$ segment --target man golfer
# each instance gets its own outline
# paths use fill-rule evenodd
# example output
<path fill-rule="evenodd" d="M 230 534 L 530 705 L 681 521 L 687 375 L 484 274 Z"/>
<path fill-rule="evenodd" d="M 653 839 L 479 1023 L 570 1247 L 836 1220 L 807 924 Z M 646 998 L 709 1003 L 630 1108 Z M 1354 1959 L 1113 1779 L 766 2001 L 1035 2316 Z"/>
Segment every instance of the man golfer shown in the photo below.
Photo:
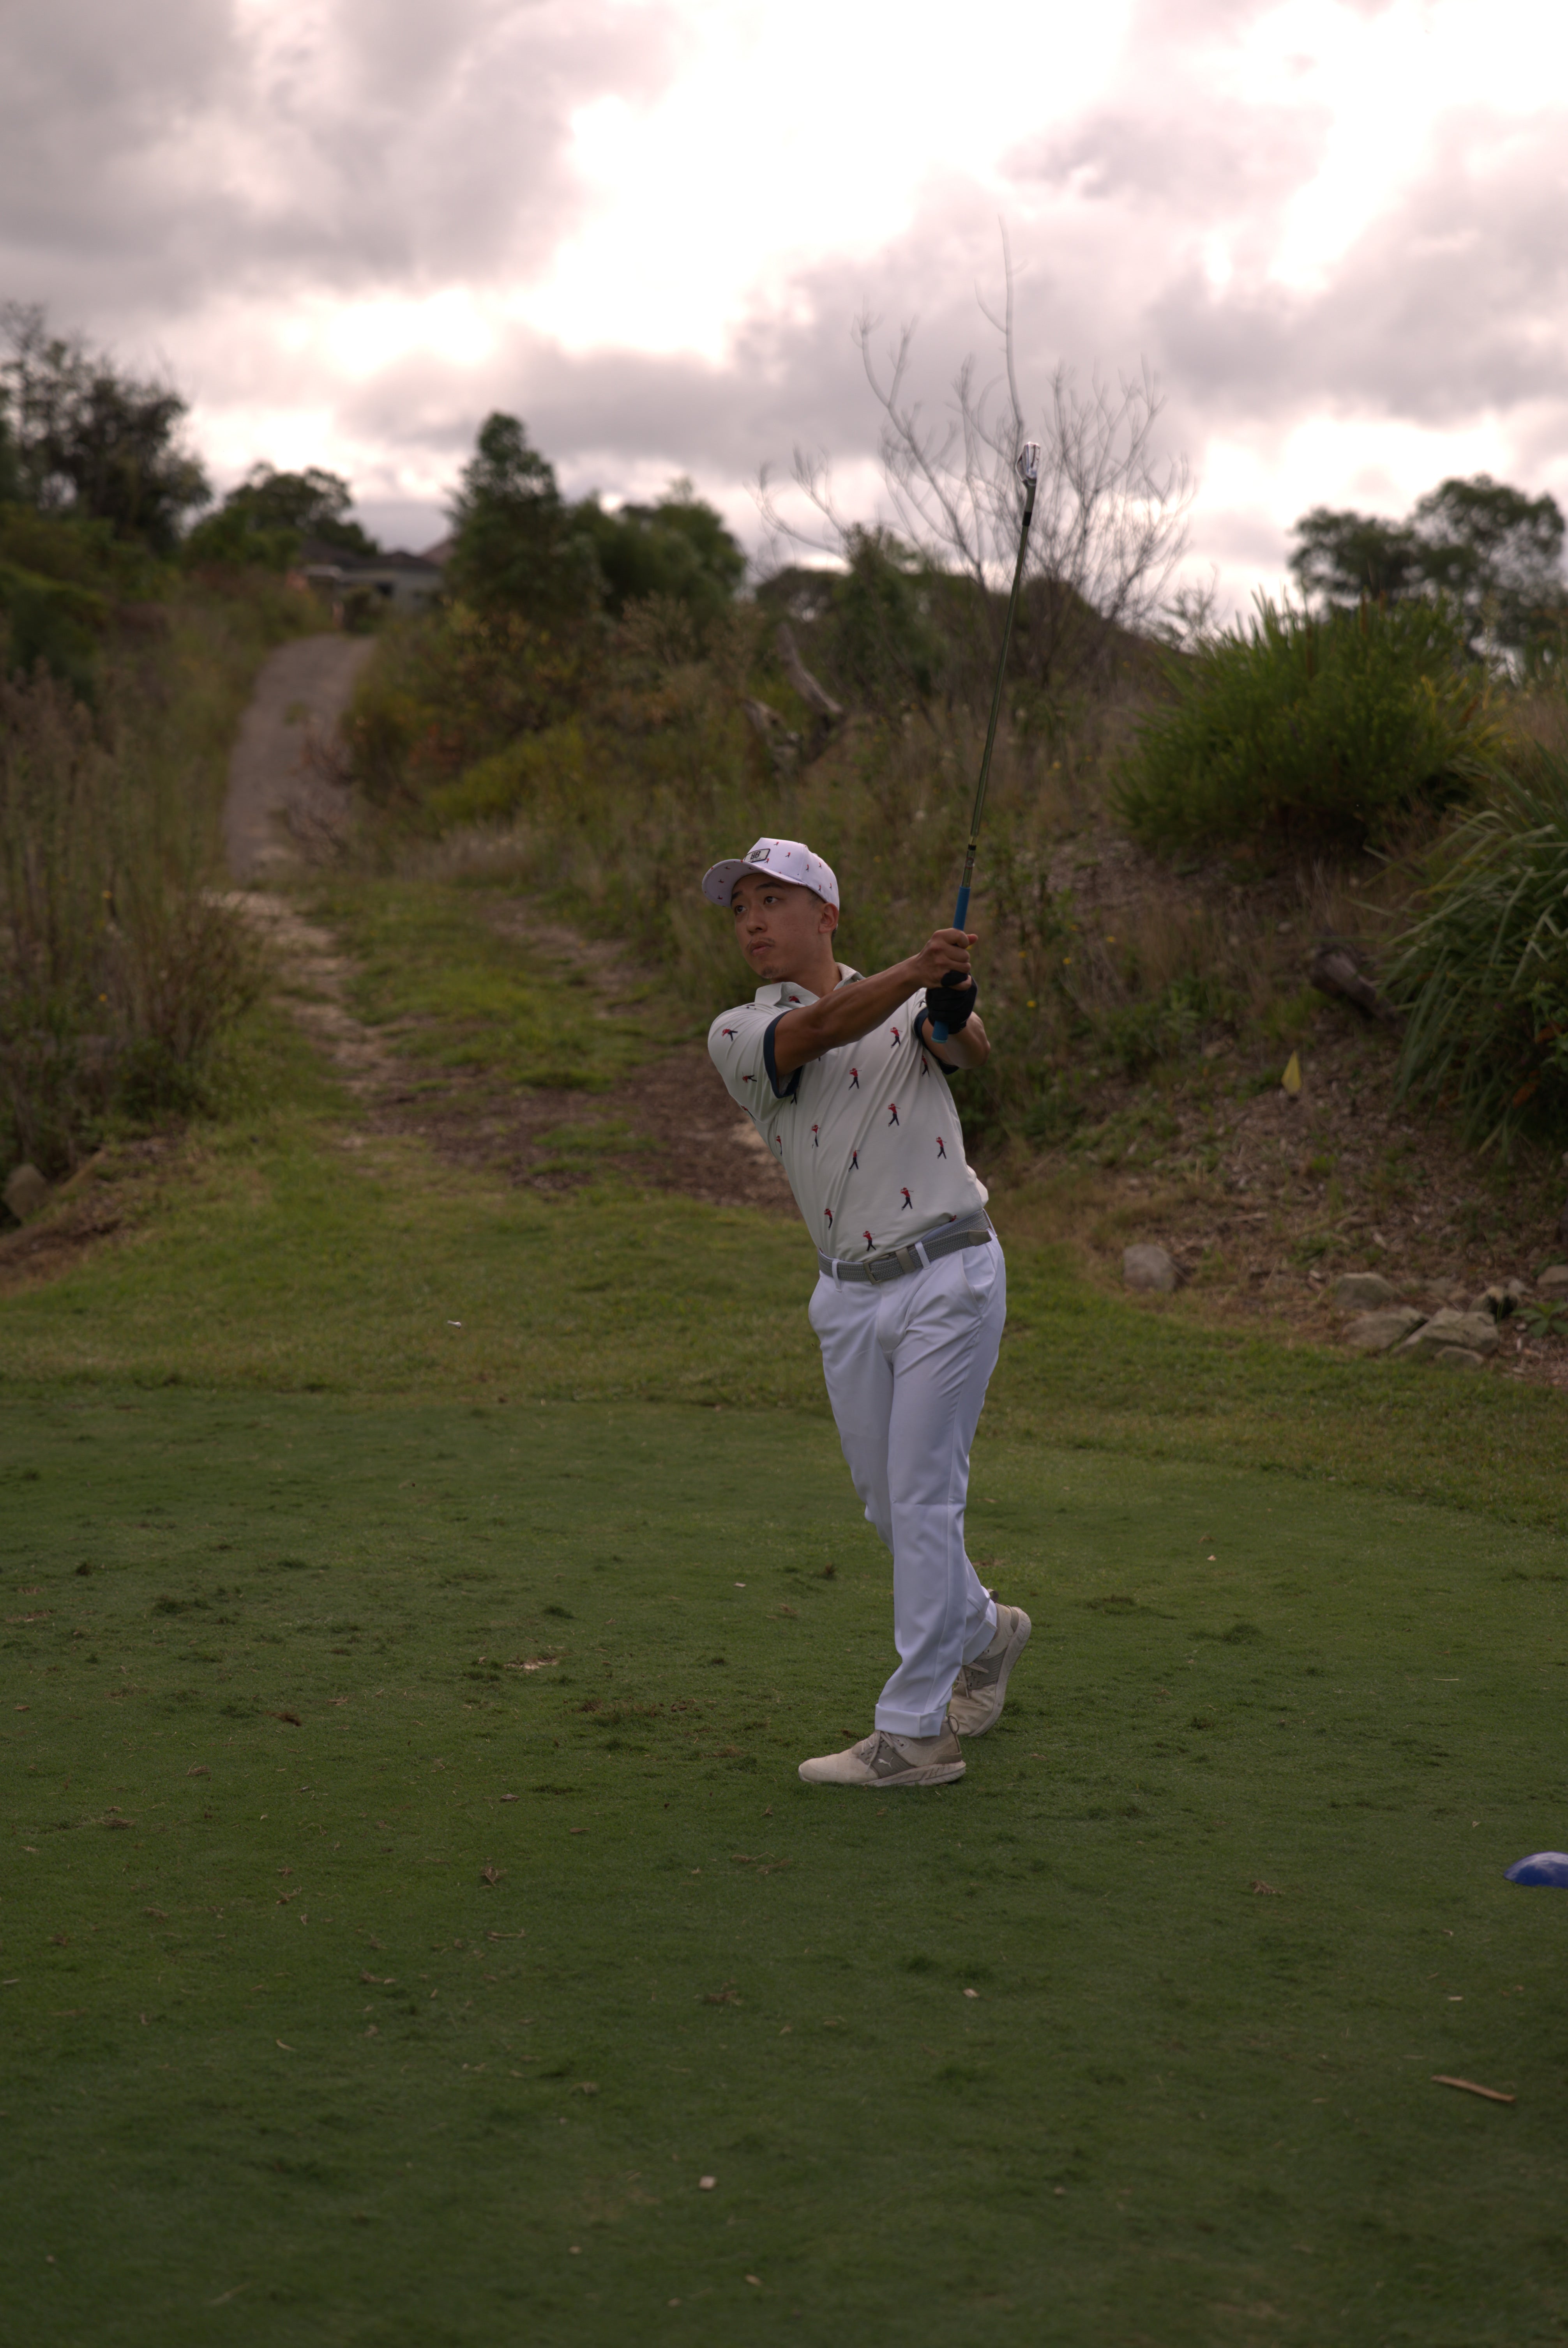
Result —
<path fill-rule="evenodd" d="M 702 879 L 703 895 L 731 912 L 740 950 L 759 982 L 754 999 L 719 1014 L 709 1032 L 709 1055 L 784 1169 L 818 1250 L 820 1273 L 810 1311 L 844 1453 L 867 1519 L 893 1554 L 896 1670 L 880 1693 L 872 1733 L 846 1751 L 801 1763 L 807 1783 L 891 1787 L 938 1784 L 964 1775 L 960 1735 L 982 1735 L 1000 1715 L 1009 1677 L 1031 1632 L 1025 1612 L 993 1601 L 965 1553 L 964 1527 L 969 1451 L 1005 1321 L 1005 1269 L 981 1185 L 967 1164 L 947 1073 L 981 1066 L 989 1054 L 969 969 L 970 933 L 941 929 L 912 957 L 867 977 L 835 961 L 832 946 L 841 902 L 833 870 L 803 843 L 764 837 L 743 857 L 715 863 Z M 933 1019 L 948 1030 L 940 1047 L 929 1039 Z"/>

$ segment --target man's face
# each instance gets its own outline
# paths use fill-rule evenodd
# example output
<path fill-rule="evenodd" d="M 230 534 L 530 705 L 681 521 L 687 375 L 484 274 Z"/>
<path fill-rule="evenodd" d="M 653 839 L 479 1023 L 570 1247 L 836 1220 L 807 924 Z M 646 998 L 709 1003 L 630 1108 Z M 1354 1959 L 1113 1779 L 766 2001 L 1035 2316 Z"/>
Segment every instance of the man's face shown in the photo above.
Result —
<path fill-rule="evenodd" d="M 831 960 L 831 938 L 838 918 L 835 910 L 804 886 L 777 880 L 764 874 L 747 873 L 736 882 L 731 901 L 737 942 L 757 978 L 764 983 L 796 977 L 808 983 L 813 973 L 818 973 L 825 954 Z"/>

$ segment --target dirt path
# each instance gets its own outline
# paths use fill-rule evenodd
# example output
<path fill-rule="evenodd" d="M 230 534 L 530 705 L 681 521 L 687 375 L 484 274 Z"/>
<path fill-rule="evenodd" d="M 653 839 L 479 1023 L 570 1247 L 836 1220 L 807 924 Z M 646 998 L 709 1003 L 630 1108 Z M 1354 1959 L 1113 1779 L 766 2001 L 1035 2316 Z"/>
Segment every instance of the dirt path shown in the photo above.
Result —
<path fill-rule="evenodd" d="M 683 1046 L 650 1063 L 608 1096 L 540 1090 L 520 1094 L 477 1069 L 451 1069 L 400 1056 L 398 1034 L 363 1022 L 350 1006 L 354 965 L 328 930 L 303 917 L 287 896 L 255 884 L 310 858 L 313 847 L 343 827 L 348 794 L 334 780 L 334 736 L 374 641 L 323 633 L 282 646 L 263 666 L 231 756 L 225 810 L 225 847 L 237 889 L 231 901 L 266 941 L 288 1009 L 333 1067 L 373 1129 L 416 1134 L 450 1162 L 502 1171 L 517 1184 L 557 1191 L 592 1179 L 593 1169 L 611 1165 L 641 1182 L 712 1203 L 794 1212 L 787 1184 L 750 1121 L 726 1097 L 700 1047 Z M 527 932 L 529 946 L 591 984 L 608 1014 L 641 993 L 649 973 L 630 969 L 618 949 L 534 918 L 531 907 L 515 902 L 494 912 L 502 934 Z M 627 1147 L 579 1148 L 610 1122 L 630 1132 Z M 579 1146 L 563 1150 L 559 1138 L 569 1129 Z"/>
<path fill-rule="evenodd" d="M 278 648 L 263 664 L 231 754 L 224 813 L 225 847 L 231 877 L 243 887 L 300 856 L 300 836 L 342 814 L 343 795 L 314 752 L 330 742 L 349 703 L 354 685 L 374 648 L 373 638 L 324 633 L 297 639 Z"/>

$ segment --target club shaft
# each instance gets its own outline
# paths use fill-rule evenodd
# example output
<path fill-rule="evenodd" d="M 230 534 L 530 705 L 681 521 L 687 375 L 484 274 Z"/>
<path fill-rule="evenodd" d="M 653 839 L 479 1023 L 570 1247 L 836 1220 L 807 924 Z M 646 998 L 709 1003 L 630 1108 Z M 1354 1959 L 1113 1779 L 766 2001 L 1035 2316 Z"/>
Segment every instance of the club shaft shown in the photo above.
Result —
<path fill-rule="evenodd" d="M 952 927 L 961 931 L 966 925 L 979 840 L 1002 700 L 1007 661 L 1022 580 L 1037 485 L 1032 479 L 1027 484 L 1014 574 L 1005 619 L 986 736 L 956 909 Z M 933 1021 L 930 1032 L 935 1042 L 947 1041 L 948 1031 L 944 1024 Z"/>

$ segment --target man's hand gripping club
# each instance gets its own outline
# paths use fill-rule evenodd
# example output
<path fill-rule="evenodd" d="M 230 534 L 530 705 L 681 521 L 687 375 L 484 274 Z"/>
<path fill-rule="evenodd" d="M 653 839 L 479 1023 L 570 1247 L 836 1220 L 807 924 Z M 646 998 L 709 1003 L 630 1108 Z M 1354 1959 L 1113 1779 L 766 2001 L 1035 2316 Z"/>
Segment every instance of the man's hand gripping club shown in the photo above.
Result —
<path fill-rule="evenodd" d="M 931 1042 L 927 1025 L 924 1044 L 943 1065 L 955 1068 L 978 1068 L 989 1056 L 989 1043 L 974 1006 L 978 993 L 971 976 L 970 950 L 979 941 L 978 934 L 949 928 L 936 931 L 917 953 L 880 973 L 839 984 L 830 994 L 787 1013 L 774 1030 L 774 1064 L 782 1076 L 842 1045 L 857 1040 L 883 1024 L 917 991 L 927 989 L 927 1007 L 920 1018 L 939 1017 L 950 1031 L 941 1045 Z M 939 1009 L 933 997 L 947 999 L 948 1009 Z"/>

